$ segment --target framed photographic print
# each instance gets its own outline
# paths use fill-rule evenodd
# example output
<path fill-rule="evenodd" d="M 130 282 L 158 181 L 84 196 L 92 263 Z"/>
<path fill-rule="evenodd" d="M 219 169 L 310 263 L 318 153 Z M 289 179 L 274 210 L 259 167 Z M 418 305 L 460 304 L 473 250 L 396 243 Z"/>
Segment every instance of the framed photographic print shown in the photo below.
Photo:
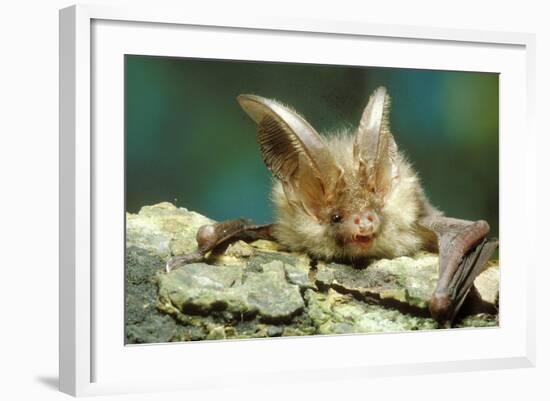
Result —
<path fill-rule="evenodd" d="M 244 374 L 258 382 L 304 380 L 396 374 L 532 366 L 534 355 L 532 300 L 531 259 L 523 252 L 531 246 L 521 233 L 531 221 L 533 135 L 529 127 L 533 82 L 532 35 L 315 21 L 277 20 L 264 17 L 222 17 L 76 5 L 60 12 L 61 255 L 60 270 L 60 389 L 76 395 L 225 386 Z"/>

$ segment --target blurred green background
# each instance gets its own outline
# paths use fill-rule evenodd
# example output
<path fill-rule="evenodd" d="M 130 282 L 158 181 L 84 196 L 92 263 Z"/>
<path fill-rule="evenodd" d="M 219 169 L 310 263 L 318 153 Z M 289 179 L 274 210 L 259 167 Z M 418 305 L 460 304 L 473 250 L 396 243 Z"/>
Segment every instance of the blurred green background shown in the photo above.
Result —
<path fill-rule="evenodd" d="M 386 86 L 392 98 L 391 125 L 398 146 L 408 157 L 418 171 L 430 200 L 448 215 L 466 219 L 485 219 L 491 224 L 493 236 L 498 236 L 499 177 L 498 172 L 498 74 L 402 69 L 188 59 L 127 55 L 125 61 L 126 209 L 134 213 L 145 205 L 168 201 L 218 220 L 246 217 L 261 223 L 272 222 L 273 216 L 270 200 L 271 175 L 263 163 L 255 137 L 255 124 L 240 108 L 235 99 L 239 93 L 252 93 L 278 100 L 295 108 L 321 133 L 329 134 L 343 128 L 355 128 L 371 92 L 380 85 Z"/>

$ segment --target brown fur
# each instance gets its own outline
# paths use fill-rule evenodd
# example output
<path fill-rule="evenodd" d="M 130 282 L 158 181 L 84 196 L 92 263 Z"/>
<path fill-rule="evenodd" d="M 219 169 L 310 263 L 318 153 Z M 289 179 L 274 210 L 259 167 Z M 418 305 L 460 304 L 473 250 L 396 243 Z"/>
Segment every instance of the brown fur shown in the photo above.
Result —
<path fill-rule="evenodd" d="M 426 213 L 426 200 L 417 175 L 400 153 L 396 161 L 398 177 L 379 212 L 381 219 L 381 224 L 371 249 L 365 252 L 339 243 L 332 232 L 330 222 L 326 219 L 318 220 L 288 202 L 280 182 L 276 181 L 273 187 L 272 197 L 276 211 L 276 221 L 274 234 L 279 242 L 292 250 L 306 252 L 317 258 L 326 259 L 352 259 L 364 257 L 384 257 L 389 258 L 411 254 L 427 246 L 433 246 L 434 237 L 418 227 L 417 222 L 418 218 Z M 325 138 L 327 144 L 338 164 L 344 171 L 348 187 L 346 193 L 339 201 L 344 203 L 337 206 L 349 209 L 371 203 L 370 194 L 359 186 L 360 181 L 353 159 L 353 148 L 354 134 L 348 132 Z M 324 216 L 330 215 L 330 210 L 325 210 Z"/>
<path fill-rule="evenodd" d="M 351 130 L 326 137 L 319 135 L 311 125 L 293 109 L 274 100 L 252 95 L 240 95 L 238 99 L 242 107 L 258 125 L 258 140 L 264 161 L 276 179 L 272 194 L 276 215 L 273 233 L 278 241 L 291 250 L 306 252 L 317 258 L 350 260 L 368 257 L 389 258 L 411 254 L 423 248 L 433 247 L 436 238 L 427 230 L 420 228 L 418 221 L 420 217 L 437 212 L 426 199 L 417 175 L 398 149 L 389 127 L 390 99 L 385 88 L 379 87 L 371 96 L 355 132 Z"/>

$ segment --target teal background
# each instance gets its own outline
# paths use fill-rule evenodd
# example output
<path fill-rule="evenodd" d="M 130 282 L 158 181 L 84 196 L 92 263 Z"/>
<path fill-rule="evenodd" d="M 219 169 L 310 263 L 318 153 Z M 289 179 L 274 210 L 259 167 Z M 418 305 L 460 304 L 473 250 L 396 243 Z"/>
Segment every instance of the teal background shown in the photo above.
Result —
<path fill-rule="evenodd" d="M 278 100 L 295 108 L 321 133 L 355 127 L 371 92 L 380 85 L 386 86 L 392 98 L 391 125 L 397 144 L 417 169 L 431 202 L 450 216 L 468 219 L 486 219 L 492 226 L 492 235 L 498 236 L 499 177 L 498 172 L 498 74 L 402 69 L 188 59 L 127 55 L 125 61 L 126 207 L 128 212 L 136 212 L 144 205 L 170 201 L 218 220 L 246 217 L 261 223 L 272 221 L 272 210 L 269 198 L 272 177 L 262 161 L 255 137 L 255 124 L 240 108 L 235 99 L 239 93 L 252 93 Z"/>

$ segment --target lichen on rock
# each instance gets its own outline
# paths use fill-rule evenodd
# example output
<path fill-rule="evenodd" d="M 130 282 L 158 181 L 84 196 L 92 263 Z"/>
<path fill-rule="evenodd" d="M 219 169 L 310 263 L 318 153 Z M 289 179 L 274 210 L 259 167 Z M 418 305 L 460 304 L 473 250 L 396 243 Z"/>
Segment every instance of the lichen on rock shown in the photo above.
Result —
<path fill-rule="evenodd" d="M 395 309 L 387 308 L 357 300 L 354 296 L 342 294 L 330 288 L 327 293 L 319 293 L 308 289 L 306 295 L 308 302 L 308 313 L 321 334 L 365 333 L 374 332 L 390 332 L 438 328 L 436 322 L 430 318 L 425 318 L 404 314 Z"/>
<path fill-rule="evenodd" d="M 211 223 L 212 220 L 195 212 L 189 211 L 184 208 L 178 208 L 169 202 L 165 202 L 154 205 L 142 207 L 138 214 L 126 214 L 126 247 L 135 246 L 149 251 L 164 259 L 177 255 L 189 253 L 197 247 L 195 237 L 197 228 L 205 224 Z"/>
<path fill-rule="evenodd" d="M 257 315 L 260 321 L 276 322 L 287 321 L 303 310 L 305 305 L 298 286 L 286 281 L 283 261 L 273 261 L 259 265 L 261 270 L 247 271 L 245 267 L 231 265 L 219 266 L 202 263 L 189 264 L 165 274 L 159 276 L 159 308 L 180 318 L 182 314 L 207 315 L 224 315 L 230 319 L 251 318 Z"/>
<path fill-rule="evenodd" d="M 187 264 L 165 274 L 164 265 L 170 257 L 188 253 L 196 249 L 195 235 L 199 227 L 213 221 L 201 215 L 166 202 L 142 208 L 137 214 L 127 214 L 126 253 L 126 343 L 135 343 L 242 338 L 379 332 L 434 329 L 438 326 L 430 317 L 427 305 L 438 277 L 438 255 L 423 252 L 409 257 L 371 261 L 362 266 L 356 266 L 312 260 L 305 254 L 287 252 L 275 242 L 260 240 L 249 243 L 237 241 L 210 255 L 201 263 Z M 498 308 L 499 270 L 495 262 L 476 279 L 475 285 L 484 304 Z M 454 327 L 486 327 L 498 325 L 498 316 L 487 312 L 487 308 L 459 319 Z"/>
<path fill-rule="evenodd" d="M 385 259 L 374 261 L 369 264 L 360 268 L 334 263 L 318 263 L 317 284 L 324 288 L 331 288 L 344 293 L 353 294 L 360 299 L 376 304 L 390 306 L 406 311 L 413 311 L 419 315 L 429 316 L 428 306 L 431 295 L 437 282 L 438 260 L 438 255 L 422 252 L 412 257 L 400 257 L 393 259 Z"/>

